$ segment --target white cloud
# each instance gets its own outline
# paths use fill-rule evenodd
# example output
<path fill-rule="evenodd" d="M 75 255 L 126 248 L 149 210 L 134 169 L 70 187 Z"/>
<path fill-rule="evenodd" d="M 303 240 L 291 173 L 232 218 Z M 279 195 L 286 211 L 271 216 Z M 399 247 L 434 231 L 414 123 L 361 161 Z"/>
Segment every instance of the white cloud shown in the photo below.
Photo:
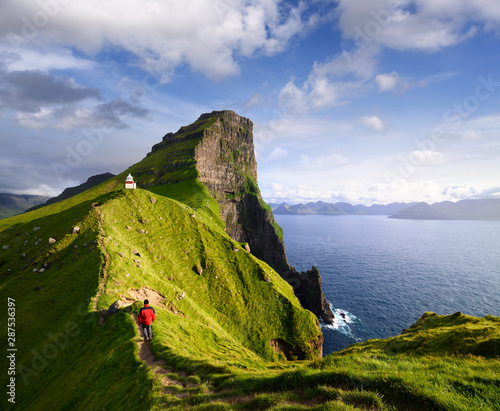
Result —
<path fill-rule="evenodd" d="M 410 164 L 414 164 L 415 166 L 430 165 L 442 164 L 445 160 L 445 156 L 441 153 L 436 151 L 428 150 L 413 150 L 409 156 Z"/>
<path fill-rule="evenodd" d="M 284 186 L 283 189 L 270 191 L 263 190 L 263 196 L 266 202 L 280 203 L 284 201 L 290 204 L 295 204 L 321 200 L 332 203 L 343 201 L 353 204 L 363 204 L 368 206 L 374 204 L 388 204 L 394 202 L 403 202 L 424 201 L 430 204 L 445 201 L 455 201 L 472 198 L 500 198 L 500 187 L 486 186 L 482 187 L 469 185 L 451 186 L 444 186 L 433 180 L 425 180 L 412 183 L 402 179 L 388 184 L 384 183 L 364 184 L 358 182 L 348 181 L 343 185 L 339 185 L 336 189 L 332 188 L 327 189 L 323 186 L 318 184 L 298 185 L 291 187 Z"/>
<path fill-rule="evenodd" d="M 477 129 L 499 132 L 500 130 L 500 113 L 493 113 L 491 114 L 474 118 L 468 121 L 463 126 L 468 129 L 479 130 Z"/>
<path fill-rule="evenodd" d="M 450 186 L 445 188 L 442 193 L 445 196 L 450 199 L 462 199 L 475 196 L 477 194 L 477 190 L 472 187 L 468 185 L 458 185 L 454 186 Z"/>
<path fill-rule="evenodd" d="M 330 60 L 323 63 L 314 62 L 312 76 L 315 78 L 323 78 L 338 79 L 344 76 L 353 74 L 357 78 L 365 81 L 373 77 L 376 71 L 377 63 L 377 57 L 380 51 L 380 46 L 374 44 L 363 47 L 357 47 L 353 49 L 341 49 L 343 51 Z"/>
<path fill-rule="evenodd" d="M 349 100 L 360 94 L 368 91 L 371 87 L 366 83 L 374 76 L 376 69 L 376 56 L 379 51 L 378 47 L 367 47 L 341 53 L 331 60 L 323 63 L 315 62 L 307 80 L 298 88 L 292 79 L 281 89 L 279 97 L 280 106 L 289 112 L 298 115 L 348 103 Z"/>
<path fill-rule="evenodd" d="M 26 194 L 33 195 L 37 195 L 49 197 L 54 197 L 61 194 L 62 189 L 51 187 L 45 184 L 41 184 L 35 187 L 19 189 L 13 189 L 9 192 L 13 194 L 26 195 Z M 81 184 L 79 182 L 73 185 Z"/>
<path fill-rule="evenodd" d="M 379 117 L 375 116 L 365 116 L 360 119 L 362 124 L 372 129 L 377 132 L 380 132 L 386 129 L 387 125 L 387 123 L 383 122 Z"/>
<path fill-rule="evenodd" d="M 311 89 L 308 98 L 311 110 L 315 110 L 336 105 L 340 103 L 338 101 L 340 96 L 338 84 L 329 82 L 327 78 L 323 78 L 319 77 L 321 78 L 316 78 L 307 84 Z"/>
<path fill-rule="evenodd" d="M 452 140 L 479 140 L 483 139 L 488 135 L 483 130 L 477 129 L 465 129 L 459 131 L 447 133 L 446 137 Z"/>
<path fill-rule="evenodd" d="M 17 123 L 26 128 L 38 130 L 42 129 L 48 126 L 52 117 L 53 112 L 45 108 L 41 108 L 38 112 L 32 113 L 26 113 L 20 112 L 16 114 L 14 118 Z"/>
<path fill-rule="evenodd" d="M 293 114 L 297 115 L 301 115 L 307 113 L 308 109 L 308 98 L 306 92 L 295 85 L 293 80 L 291 80 L 282 88 L 279 94 L 279 101 L 280 107 L 285 108 L 287 112 Z"/>
<path fill-rule="evenodd" d="M 293 114 L 302 114 L 346 103 L 358 95 L 371 91 L 375 85 L 380 92 L 405 92 L 413 83 L 425 86 L 430 82 L 449 77 L 455 73 L 433 76 L 423 79 L 419 83 L 404 79 L 395 71 L 375 75 L 380 54 L 385 48 L 401 50 L 437 51 L 461 42 L 477 33 L 477 27 L 483 25 L 500 31 L 500 7 L 489 0 L 477 0 L 472 2 L 463 0 L 437 2 L 433 0 L 373 0 L 369 2 L 365 0 L 339 0 L 336 10 L 340 30 L 345 41 L 339 45 L 342 52 L 323 62 L 315 62 L 307 80 L 302 85 L 298 85 L 292 80 L 283 87 L 280 93 L 280 105 Z"/>
<path fill-rule="evenodd" d="M 306 203 L 310 201 L 316 201 L 320 200 L 329 201 L 342 194 L 329 190 L 325 190 L 318 187 L 302 185 L 299 184 L 294 188 L 283 187 L 282 190 L 275 190 L 273 186 L 273 191 L 263 191 L 262 194 L 266 202 L 271 203 L 280 203 L 284 202 L 291 204 Z"/>
<path fill-rule="evenodd" d="M 326 170 L 338 167 L 347 164 L 350 160 L 342 155 L 342 154 L 334 152 L 330 154 L 323 154 L 312 157 L 307 154 L 300 154 L 300 164 L 301 168 L 308 170 L 317 169 L 322 169 Z"/>
<path fill-rule="evenodd" d="M 75 57 L 71 50 L 60 48 L 50 48 L 46 50 L 42 50 L 25 47 L 19 47 L 16 51 L 18 52 L 19 58 L 9 64 L 9 70 L 40 70 L 47 71 L 56 69 L 57 70 L 73 69 L 82 70 L 90 70 L 96 67 L 96 63 L 87 59 Z M 2 51 L 7 51 L 4 47 Z"/>
<path fill-rule="evenodd" d="M 399 76 L 397 72 L 393 72 L 389 74 L 380 74 L 375 77 L 375 82 L 376 82 L 378 86 L 378 90 L 383 92 L 386 91 L 392 91 L 394 90 L 399 79 Z"/>
<path fill-rule="evenodd" d="M 340 0 L 338 8 L 339 18 L 339 25 L 343 32 L 343 36 L 349 41 L 354 41 L 356 45 L 362 47 L 368 44 L 377 44 L 394 49 L 407 50 L 420 50 L 435 51 L 445 47 L 452 46 L 475 34 L 478 29 L 474 26 L 470 26 L 471 21 L 477 25 L 486 23 L 491 28 L 498 27 L 500 20 L 498 3 L 482 0 L 471 1 L 467 0 L 447 0 L 438 2 L 431 0 L 403 0 L 399 1 L 385 0 L 373 0 L 369 2 L 362 0 Z M 487 13 L 489 8 L 494 13 Z"/>
<path fill-rule="evenodd" d="M 220 0 L 192 0 L 181 2 L 174 0 L 130 0 L 126 2 L 115 0 L 100 1 L 89 0 L 60 4 L 56 1 L 52 2 L 53 10 L 45 10 L 41 2 L 1 2 L 0 15 L 10 17 L 1 19 L 0 34 L 8 45 L 22 45 L 35 41 L 39 45 L 48 44 L 77 49 L 87 54 L 96 54 L 105 47 L 116 47 L 134 54 L 138 59 L 137 64 L 147 71 L 157 74 L 162 81 L 168 81 L 178 66 L 185 63 L 193 69 L 215 80 L 239 73 L 238 58 L 260 54 L 271 55 L 283 51 L 292 37 L 307 30 L 310 21 L 316 21 L 318 16 L 303 17 L 306 11 L 304 2 L 294 6 L 279 0 L 257 0 L 250 2 L 243 0 L 228 1 Z"/>
<path fill-rule="evenodd" d="M 325 136 L 332 140 L 338 138 L 351 136 L 354 129 L 354 123 L 347 120 L 339 120 L 323 119 L 311 117 L 293 117 L 289 114 L 284 114 L 282 118 L 278 118 L 268 123 L 255 123 L 254 130 L 254 140 L 256 145 L 263 146 L 275 140 L 285 140 L 290 143 L 292 141 L 300 145 L 302 140 L 307 140 L 310 145 L 314 145 L 318 141 L 324 140 Z"/>
<path fill-rule="evenodd" d="M 253 107 L 261 103 L 264 99 L 262 95 L 260 94 L 255 94 L 243 103 L 243 108 L 248 109 Z"/>
<path fill-rule="evenodd" d="M 288 155 L 289 154 L 287 150 L 279 147 L 277 147 L 273 149 L 273 150 L 269 155 L 267 159 L 270 161 L 277 161 L 285 159 Z"/>
<path fill-rule="evenodd" d="M 380 92 L 405 92 L 413 83 L 401 77 L 396 71 L 375 75 L 380 54 L 386 48 L 397 50 L 437 51 L 447 47 L 455 45 L 476 34 L 480 25 L 500 31 L 500 6 L 490 0 L 477 0 L 473 1 L 461 0 L 437 2 L 433 0 L 359 0 L 339 0 L 336 10 L 338 22 L 344 41 L 340 46 L 342 52 L 323 62 L 315 62 L 308 78 L 302 85 L 298 85 L 292 80 L 283 87 L 280 94 L 280 104 L 293 114 L 301 114 L 346 103 L 358 95 L 371 91 L 375 85 Z M 434 78 L 431 76 L 415 84 L 426 85 L 431 81 L 439 80 L 443 76 Z"/>
<path fill-rule="evenodd" d="M 407 88 L 409 88 L 410 84 L 409 82 L 401 78 L 397 72 L 394 71 L 391 73 L 378 74 L 375 78 L 375 82 L 378 88 L 378 91 L 383 92 L 389 92 L 387 91 L 395 92 L 397 91 L 402 92 L 406 91 Z"/>
<path fill-rule="evenodd" d="M 280 192 L 284 190 L 284 185 L 282 184 L 276 183 L 272 183 L 272 189 L 275 191 Z"/>
<path fill-rule="evenodd" d="M 378 183 L 369 185 L 367 188 L 381 203 L 396 202 L 402 202 L 421 201 L 432 202 L 441 201 L 442 197 L 442 188 L 439 184 L 432 180 L 425 180 L 413 182 L 403 179 L 399 179 L 388 183 Z"/>
<path fill-rule="evenodd" d="M 435 83 L 439 83 L 450 79 L 458 75 L 460 71 L 446 71 L 448 72 L 443 72 L 427 76 L 418 81 L 418 84 L 423 87 L 426 87 L 430 85 Z"/>
<path fill-rule="evenodd" d="M 496 137 L 500 132 L 500 113 L 494 113 L 483 116 L 471 117 L 469 119 L 461 118 L 458 114 L 454 114 L 447 117 L 445 121 L 435 127 L 431 136 L 426 139 L 428 143 L 436 145 L 447 141 L 468 140 L 472 141 L 477 140 L 481 140 L 486 141 L 490 140 L 497 141 Z"/>

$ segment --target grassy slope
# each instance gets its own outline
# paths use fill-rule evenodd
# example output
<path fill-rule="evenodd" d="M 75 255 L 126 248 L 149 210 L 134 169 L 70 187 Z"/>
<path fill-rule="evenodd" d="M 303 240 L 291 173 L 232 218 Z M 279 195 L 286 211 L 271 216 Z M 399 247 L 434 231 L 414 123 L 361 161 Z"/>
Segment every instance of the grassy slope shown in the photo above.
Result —
<path fill-rule="evenodd" d="M 308 350 L 308 341 L 319 337 L 315 316 L 301 308 L 290 287 L 268 266 L 255 258 L 224 233 L 220 220 L 214 217 L 210 198 L 203 198 L 203 190 L 191 181 L 182 187 L 171 186 L 173 195 L 178 197 L 188 189 L 194 193 L 192 202 L 202 206 L 196 211 L 187 205 L 144 190 L 114 191 L 94 199 L 88 199 L 77 205 L 56 204 L 5 221 L 0 236 L 1 245 L 10 245 L 9 249 L 0 251 L 1 283 L 0 292 L 3 300 L 9 297 L 16 299 L 16 338 L 18 373 L 18 405 L 36 409 L 57 408 L 112 408 L 124 403 L 126 393 L 134 393 L 134 398 L 144 397 L 149 406 L 154 403 L 157 391 L 152 390 L 152 374 L 138 361 L 135 328 L 129 315 L 124 313 L 112 317 L 102 326 L 97 325 L 92 298 L 98 292 L 101 267 L 107 261 L 106 279 L 97 308 L 106 308 L 117 299 L 129 297 L 128 289 L 146 286 L 158 291 L 167 298 L 167 304 L 156 307 L 159 315 L 155 327 L 156 341 L 152 344 L 155 354 L 177 368 L 192 371 L 215 370 L 226 373 L 233 367 L 261 369 L 280 358 L 267 343 L 272 338 L 279 338 Z M 86 193 L 89 198 L 102 191 L 102 187 Z M 84 399 L 77 391 L 96 393 Z M 81 227 L 80 234 L 71 234 L 75 224 Z M 43 268 L 43 263 L 50 266 L 42 273 L 32 271 Z M 181 301 L 175 299 L 181 291 L 186 295 Z M 132 249 L 139 250 L 141 258 L 131 254 Z M 137 267 L 132 258 L 140 258 L 141 267 Z M 198 266 L 204 270 L 200 276 L 193 269 Z M 58 240 L 49 246 L 48 237 Z M 65 210 L 55 216 L 54 208 Z M 105 394 L 112 387 L 110 395 Z"/>
<path fill-rule="evenodd" d="M 318 334 L 315 318 L 310 312 L 302 310 L 290 287 L 271 268 L 242 249 L 241 245 L 228 237 L 209 212 L 202 208 L 196 211 L 186 205 L 173 200 L 157 196 L 154 204 L 150 202 L 151 193 L 140 190 L 129 191 L 103 207 L 105 242 L 110 259 L 108 288 L 100 303 L 105 307 L 122 296 L 126 296 L 129 289 L 147 286 L 158 291 L 180 311 L 185 315 L 167 320 L 180 322 L 178 331 L 194 322 L 200 326 L 209 325 L 212 332 L 223 331 L 221 335 L 247 347 L 264 358 L 271 360 L 277 357 L 267 342 L 272 338 L 280 338 L 293 345 L 300 345 L 307 350 L 307 342 L 316 338 Z M 203 340 L 191 347 L 190 358 L 206 358 L 204 345 L 208 342 Z M 132 249 L 139 251 L 141 258 L 129 253 Z M 178 302 L 176 297 L 183 292 L 186 296 Z M 203 271 L 201 275 L 194 271 L 199 266 Z M 137 267 L 133 259 L 140 260 L 141 267 Z M 175 337 L 170 326 L 168 336 Z"/>
<path fill-rule="evenodd" d="M 0 205 L 0 219 L 2 219 L 10 217 L 21 213 L 25 211 L 27 209 L 25 208 L 21 208 L 12 206 L 8 206 Z"/>
<path fill-rule="evenodd" d="M 461 315 L 445 316 L 426 315 L 401 336 L 357 344 L 323 359 L 310 362 L 272 362 L 275 356 L 262 341 L 273 338 L 293 339 L 297 329 L 304 333 L 303 324 L 307 317 L 298 307 L 289 287 L 273 272 L 268 283 L 262 276 L 272 271 L 265 264 L 253 258 L 225 235 L 196 185 L 188 185 L 197 195 L 199 208 L 195 211 L 187 205 L 144 190 L 113 192 L 99 198 L 100 207 L 92 208 L 90 200 L 69 208 L 55 218 L 49 211 L 42 217 L 43 208 L 32 213 L 34 220 L 16 224 L 20 216 L 9 219 L 12 226 L 0 232 L 0 242 L 13 244 L 8 250 L 0 250 L 2 300 L 9 296 L 16 299 L 17 363 L 34 371 L 25 371 L 27 387 L 18 371 L 18 408 L 23 409 L 80 409 L 159 408 L 167 406 L 181 410 L 189 406 L 200 409 L 353 409 L 368 407 L 378 409 L 465 409 L 497 409 L 500 405 L 499 317 L 480 319 Z M 157 305 L 158 319 L 154 325 L 155 339 L 152 344 L 153 353 L 175 369 L 198 375 L 199 386 L 186 390 L 191 395 L 184 399 L 163 392 L 160 384 L 138 358 L 137 331 L 126 308 L 99 326 L 91 298 L 99 289 L 99 273 L 106 256 L 100 246 L 90 249 L 99 238 L 104 242 L 109 261 L 107 280 L 99 304 L 102 309 L 127 294 L 127 290 L 145 285 L 161 292 L 166 298 L 166 305 Z M 40 268 L 44 262 L 56 262 L 45 273 L 32 273 L 33 267 Z M 37 352 L 49 357 L 45 366 L 37 362 Z M 34 265 L 19 271 L 27 262 L 20 254 L 24 252 Z M 76 223 L 81 227 L 81 234 L 70 234 Z M 192 268 L 198 265 L 204 269 L 202 275 L 195 274 Z M 49 235 L 57 239 L 56 245 L 47 245 Z M 141 257 L 130 254 L 131 249 L 139 250 Z M 142 304 L 133 304 L 132 309 L 137 313 Z M 173 193 L 185 192 L 172 184 Z M 181 291 L 186 293 L 182 300 L 175 299 Z M 102 214 L 101 233 L 97 211 Z M 56 346 L 57 353 L 50 352 L 51 344 Z M 131 258 L 140 259 L 141 268 Z M 283 313 L 283 302 L 290 310 Z M 59 345 L 50 338 L 57 336 Z"/>
<path fill-rule="evenodd" d="M 500 408 L 500 326 L 500 317 L 476 318 L 460 314 L 437 316 L 427 312 L 409 332 L 396 337 L 356 344 L 342 351 L 292 370 L 266 372 L 262 374 L 241 373 L 220 383 L 220 389 L 257 394 L 253 401 L 264 409 L 282 410 L 313 409 L 348 409 L 354 408 L 427 410 L 431 409 L 450 410 L 496 410 Z M 469 354 L 456 354 L 457 346 Z M 415 349 L 414 343 L 422 349 Z"/>
<path fill-rule="evenodd" d="M 55 216 L 48 213 L 44 216 L 43 210 L 10 219 L 12 227 L 0 232 L 0 242 L 12 245 L 8 250 L 2 250 L 0 257 L 1 299 L 14 298 L 16 302 L 16 319 L 17 407 L 21 409 L 78 408 L 70 405 L 94 403 L 94 409 L 107 408 L 126 403 L 124 395 L 128 392 L 135 393 L 130 403 L 139 404 L 141 397 L 147 397 L 148 372 L 138 359 L 135 346 L 130 340 L 133 335 L 133 328 L 117 318 L 112 320 L 106 329 L 97 326 L 98 317 L 89 310 L 89 299 L 97 292 L 100 269 L 103 259 L 100 249 L 95 243 L 99 230 L 97 217 L 88 200 Z M 72 234 L 72 229 L 77 223 L 81 229 L 80 234 Z M 7 347 L 6 335 L 2 333 L 0 345 Z M 51 266 L 42 273 L 32 271 L 43 268 L 43 263 Z M 54 245 L 47 244 L 49 236 L 58 240 Z M 103 391 L 102 386 L 108 386 L 107 393 Z M 115 372 L 122 376 L 116 380 Z M 36 232 L 33 227 L 41 227 Z"/>
<path fill-rule="evenodd" d="M 192 128 L 181 128 L 174 140 L 180 142 L 152 153 L 139 162 L 115 177 L 91 189 L 63 201 L 40 208 L 29 213 L 16 216 L 12 218 L 0 220 L 0 232 L 14 224 L 26 223 L 41 216 L 57 214 L 81 203 L 97 201 L 98 197 L 114 191 L 120 191 L 123 187 L 126 176 L 131 172 L 138 185 L 152 191 L 178 200 L 195 208 L 208 204 L 210 209 L 218 216 L 219 212 L 216 201 L 209 195 L 205 186 L 196 180 L 197 172 L 192 160 L 194 153 L 194 149 L 203 136 L 202 131 L 214 123 L 214 118 L 194 123 Z"/>

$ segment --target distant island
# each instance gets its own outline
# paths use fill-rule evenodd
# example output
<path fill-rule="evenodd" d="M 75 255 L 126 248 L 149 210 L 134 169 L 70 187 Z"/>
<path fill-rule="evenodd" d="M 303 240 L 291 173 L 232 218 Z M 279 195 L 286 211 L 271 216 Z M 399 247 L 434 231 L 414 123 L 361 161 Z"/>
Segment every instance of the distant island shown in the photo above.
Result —
<path fill-rule="evenodd" d="M 430 204 L 423 202 L 400 203 L 396 202 L 385 205 L 379 204 L 374 204 L 370 206 L 360 205 L 352 205 L 345 202 L 329 203 L 322 201 L 313 202 L 290 205 L 284 202 L 280 204 L 274 203 L 268 203 L 275 215 L 386 215 L 390 218 L 403 219 L 442 220 L 500 220 L 500 199 L 488 198 L 490 199 L 481 199 L 461 200 L 456 203 L 449 201 Z"/>

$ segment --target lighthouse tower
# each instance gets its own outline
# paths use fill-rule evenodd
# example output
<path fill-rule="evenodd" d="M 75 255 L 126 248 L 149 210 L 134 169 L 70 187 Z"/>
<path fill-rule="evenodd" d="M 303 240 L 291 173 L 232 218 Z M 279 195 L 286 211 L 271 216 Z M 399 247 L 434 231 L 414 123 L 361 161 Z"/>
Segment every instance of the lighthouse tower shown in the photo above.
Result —
<path fill-rule="evenodd" d="M 130 173 L 129 174 L 126 179 L 125 184 L 125 188 L 128 189 L 136 189 L 136 184 L 133 179 L 133 178 Z"/>

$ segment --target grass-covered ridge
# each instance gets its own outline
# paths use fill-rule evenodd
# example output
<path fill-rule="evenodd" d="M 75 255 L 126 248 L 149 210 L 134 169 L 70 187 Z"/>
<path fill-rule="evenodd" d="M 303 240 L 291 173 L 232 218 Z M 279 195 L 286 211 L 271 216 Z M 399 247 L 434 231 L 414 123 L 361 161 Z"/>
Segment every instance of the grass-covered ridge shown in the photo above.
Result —
<path fill-rule="evenodd" d="M 203 207 L 196 211 L 185 204 L 141 190 L 126 191 L 118 198 L 102 206 L 103 229 L 106 234 L 104 242 L 110 260 L 106 292 L 100 301 L 101 308 L 106 308 L 114 301 L 128 296 L 128 290 L 146 286 L 159 292 L 184 315 L 168 317 L 168 321 L 181 321 L 188 330 L 193 322 L 199 322 L 201 326 L 210 324 L 213 330 L 222 330 L 236 341 L 266 359 L 273 360 L 279 357 L 268 343 L 272 339 L 281 339 L 293 346 L 299 345 L 305 351 L 310 351 L 309 342 L 320 337 L 316 320 L 311 313 L 302 309 L 291 288 L 281 277 L 268 266 L 245 251 L 242 245 L 229 238 L 214 219 L 210 209 Z M 206 344 L 201 343 L 189 356 L 203 358 Z M 132 254 L 131 250 L 139 251 L 140 256 Z M 184 298 L 176 300 L 183 292 Z"/>
<path fill-rule="evenodd" d="M 128 311 L 112 317 L 99 326 L 97 310 L 105 310 L 116 300 L 134 302 L 133 290 L 150 289 L 163 296 L 163 301 L 155 307 L 158 313 L 153 348 L 156 355 L 177 368 L 190 370 L 211 369 L 228 371 L 232 368 L 260 369 L 285 359 L 270 344 L 270 340 L 281 340 L 312 358 L 319 353 L 311 352 L 310 342 L 321 338 L 317 322 L 313 314 L 301 308 L 290 286 L 266 264 L 252 256 L 243 246 L 226 235 L 209 197 L 204 198 L 201 187 L 189 184 L 172 192 L 179 197 L 184 190 L 196 193 L 191 200 L 200 207 L 196 210 L 187 204 L 144 190 L 118 190 L 72 206 L 72 199 L 6 220 L 0 234 L 1 297 L 15 298 L 17 311 L 16 330 L 19 397 L 32 409 L 62 408 L 70 404 L 77 409 L 82 398 L 66 386 L 72 381 L 82 390 L 96 390 L 97 381 L 101 382 L 103 392 L 116 383 L 116 396 L 104 401 L 100 395 L 82 402 L 92 409 L 123 403 L 123 395 L 130 390 L 144 393 L 151 389 L 153 381 L 137 357 L 136 331 Z M 109 361 L 118 361 L 123 375 L 113 382 L 103 375 Z M 56 376 L 62 374 L 68 382 L 56 387 Z M 84 193 L 89 199 L 99 189 Z M 87 374 L 96 374 L 95 378 L 81 379 Z M 6 346 L 6 336 L 2 334 L 2 343 Z M 62 210 L 54 215 L 54 206 Z M 80 228 L 79 233 L 73 232 L 75 225 Z"/>
<path fill-rule="evenodd" d="M 354 344 L 344 351 L 350 352 L 363 351 L 373 351 L 403 353 L 410 353 L 424 355 L 437 355 L 441 354 L 452 355 L 475 355 L 487 358 L 494 358 L 500 356 L 500 317 L 488 316 L 481 318 L 465 315 L 459 312 L 452 315 L 439 315 L 427 311 L 417 322 L 399 336 L 382 340 L 370 340 L 365 343 Z"/>

